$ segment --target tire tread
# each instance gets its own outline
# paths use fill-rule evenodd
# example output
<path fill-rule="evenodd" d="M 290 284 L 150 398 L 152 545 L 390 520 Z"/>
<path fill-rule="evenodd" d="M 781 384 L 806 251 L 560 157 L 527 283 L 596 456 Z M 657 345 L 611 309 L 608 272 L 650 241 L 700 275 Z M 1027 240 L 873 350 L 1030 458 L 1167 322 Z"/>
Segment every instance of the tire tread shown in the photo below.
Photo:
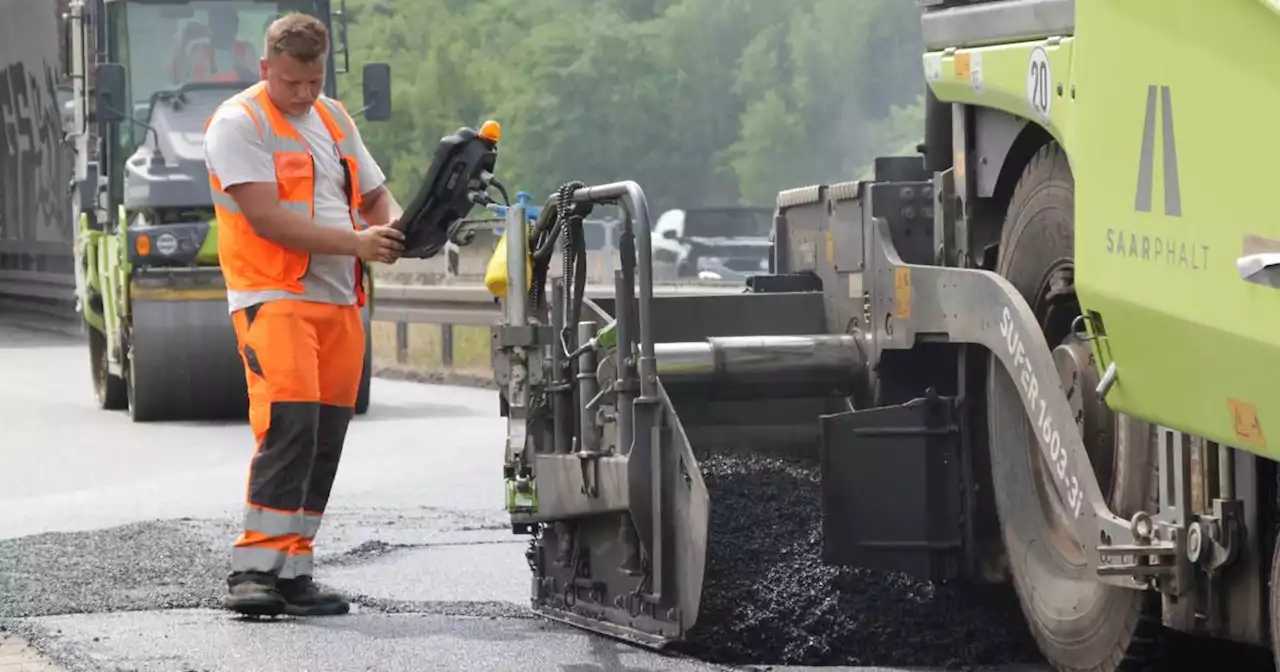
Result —
<path fill-rule="evenodd" d="M 1125 636 L 1119 637 L 1110 653 L 1104 657 L 1104 662 L 1092 667 L 1074 667 L 1050 661 L 1056 672 L 1146 672 L 1161 657 L 1165 630 L 1161 616 L 1161 594 L 1150 589 L 1142 594 L 1142 598 L 1128 603 L 1130 612 L 1123 620 Z M 1010 200 L 1010 206 L 1030 198 L 1028 191 L 1042 188 L 1044 184 L 1058 178 L 1071 179 L 1070 167 L 1065 153 L 1057 142 L 1051 141 L 1040 148 L 1024 168 L 1015 185 Z M 1043 651 L 1048 645 L 1045 634 L 1033 625 L 1034 619 L 1019 583 L 1014 581 L 1020 607 L 1034 637 Z M 1000 237 L 1000 250 L 1007 250 L 1017 227 L 1015 221 L 1006 218 Z M 1147 493 L 1148 504 L 1153 505 L 1157 490 L 1152 486 Z M 1151 477 L 1154 481 L 1156 475 L 1152 470 Z"/>

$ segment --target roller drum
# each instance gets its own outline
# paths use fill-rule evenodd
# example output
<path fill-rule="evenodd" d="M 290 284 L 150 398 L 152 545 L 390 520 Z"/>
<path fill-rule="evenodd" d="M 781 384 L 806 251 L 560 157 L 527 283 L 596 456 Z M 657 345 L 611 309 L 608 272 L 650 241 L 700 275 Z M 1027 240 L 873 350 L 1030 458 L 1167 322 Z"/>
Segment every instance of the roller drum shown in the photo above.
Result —
<path fill-rule="evenodd" d="M 247 391 L 244 371 L 225 297 L 212 299 L 210 290 L 185 292 L 174 289 L 171 298 L 142 298 L 133 300 L 129 368 L 131 414 L 135 421 L 241 418 L 247 415 Z"/>

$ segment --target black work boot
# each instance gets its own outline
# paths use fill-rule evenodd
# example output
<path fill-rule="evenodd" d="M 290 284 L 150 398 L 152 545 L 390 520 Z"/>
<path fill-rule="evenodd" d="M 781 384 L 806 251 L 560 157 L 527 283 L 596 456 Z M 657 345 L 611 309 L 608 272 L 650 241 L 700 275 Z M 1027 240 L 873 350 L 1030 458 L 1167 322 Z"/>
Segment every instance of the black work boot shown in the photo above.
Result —
<path fill-rule="evenodd" d="M 350 606 L 348 601 L 340 594 L 321 590 L 317 588 L 311 576 L 301 576 L 294 579 L 279 579 L 277 585 L 286 602 L 285 613 L 296 616 L 323 616 L 340 615 L 348 613 Z"/>
<path fill-rule="evenodd" d="M 275 616 L 285 613 L 287 605 L 286 600 L 277 587 L 275 577 L 267 574 L 250 573 L 232 574 L 228 580 L 229 594 L 224 601 L 224 608 L 248 616 Z"/>

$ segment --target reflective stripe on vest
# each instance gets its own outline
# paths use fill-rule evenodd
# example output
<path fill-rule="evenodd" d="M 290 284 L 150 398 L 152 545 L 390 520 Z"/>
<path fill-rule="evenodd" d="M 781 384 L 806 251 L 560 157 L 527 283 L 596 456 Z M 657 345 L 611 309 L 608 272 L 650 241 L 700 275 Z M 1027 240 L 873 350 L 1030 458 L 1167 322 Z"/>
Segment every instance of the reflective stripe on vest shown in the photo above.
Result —
<path fill-rule="evenodd" d="M 219 232 L 218 241 L 219 257 L 227 287 L 236 291 L 256 291 L 276 289 L 298 294 L 305 290 L 302 280 L 308 270 L 310 255 L 281 245 L 258 235 L 249 224 L 234 199 L 224 192 L 220 179 L 210 170 L 209 179 Z M 278 202 L 283 208 L 309 219 L 314 218 L 315 162 L 312 150 L 293 126 L 270 101 L 263 82 L 259 82 L 226 101 L 222 105 L 238 105 L 248 113 L 274 160 Z M 347 174 L 347 193 L 351 208 L 353 228 L 363 228 L 364 220 L 360 213 L 359 166 L 352 120 L 338 102 L 322 97 L 314 107 L 333 139 Z M 363 264 L 355 259 L 355 292 L 359 306 L 364 306 Z"/>
<path fill-rule="evenodd" d="M 362 203 L 361 190 L 359 182 L 359 166 L 353 121 L 337 101 L 326 98 L 320 98 L 315 108 L 325 126 L 334 138 L 346 173 L 344 189 L 347 195 L 353 223 L 356 227 L 362 229 L 368 225 L 360 211 Z"/>
<path fill-rule="evenodd" d="M 363 201 L 362 194 L 363 190 L 359 182 L 360 166 L 358 158 L 354 121 L 337 100 L 321 97 L 315 108 L 330 134 L 334 137 L 344 170 L 345 176 L 344 190 L 347 195 L 353 225 L 357 230 L 367 228 L 368 224 L 361 211 Z M 354 282 L 358 303 L 362 307 L 366 300 L 364 288 L 364 264 L 356 258 Z"/>

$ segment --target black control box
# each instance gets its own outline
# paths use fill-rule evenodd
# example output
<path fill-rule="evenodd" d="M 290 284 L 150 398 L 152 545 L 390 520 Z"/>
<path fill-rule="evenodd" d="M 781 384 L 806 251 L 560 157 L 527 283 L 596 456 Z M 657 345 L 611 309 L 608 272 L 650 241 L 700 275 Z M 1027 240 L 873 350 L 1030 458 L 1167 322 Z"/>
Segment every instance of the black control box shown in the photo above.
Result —
<path fill-rule="evenodd" d="M 423 183 L 399 220 L 398 228 L 405 234 L 403 258 L 429 258 L 435 256 L 450 239 L 458 222 L 468 214 L 476 204 L 475 195 L 484 193 L 488 185 L 484 177 L 493 175 L 496 163 L 498 131 L 496 122 L 487 122 L 479 132 L 466 126 L 441 139 Z"/>

